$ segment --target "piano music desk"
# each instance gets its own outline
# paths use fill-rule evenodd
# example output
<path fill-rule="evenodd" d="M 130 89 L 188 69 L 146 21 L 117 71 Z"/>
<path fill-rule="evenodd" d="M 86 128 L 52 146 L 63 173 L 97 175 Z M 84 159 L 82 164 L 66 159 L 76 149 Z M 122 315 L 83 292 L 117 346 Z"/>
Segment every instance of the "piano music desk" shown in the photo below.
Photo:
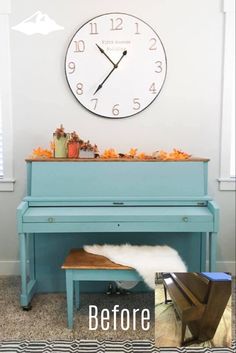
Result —
<path fill-rule="evenodd" d="M 28 309 L 34 293 L 65 291 L 65 281 L 60 266 L 69 250 L 73 248 L 82 248 L 84 244 L 103 243 L 117 244 L 126 243 L 145 245 L 167 245 L 175 248 L 186 263 L 189 271 L 206 271 L 206 262 L 209 261 L 210 270 L 214 270 L 216 258 L 216 237 L 218 229 L 218 208 L 207 192 L 207 181 L 208 159 L 197 158 L 181 161 L 137 160 L 104 160 L 36 159 L 27 160 L 27 195 L 17 209 L 17 226 L 20 243 L 20 263 L 22 287 L 21 292 L 21 304 L 23 308 Z M 82 292 L 94 290 L 87 283 L 83 283 Z M 102 283 L 98 277 L 96 289 L 103 292 Z"/>
<path fill-rule="evenodd" d="M 68 328 L 73 329 L 73 318 L 74 296 L 74 289 L 75 291 L 75 304 L 77 310 L 79 307 L 80 281 L 142 281 L 142 279 L 135 269 L 129 267 L 114 263 L 107 258 L 103 256 L 88 253 L 81 249 L 72 249 L 70 252 L 61 268 L 65 270 L 66 274 L 66 282 L 67 304 L 67 310 Z"/>

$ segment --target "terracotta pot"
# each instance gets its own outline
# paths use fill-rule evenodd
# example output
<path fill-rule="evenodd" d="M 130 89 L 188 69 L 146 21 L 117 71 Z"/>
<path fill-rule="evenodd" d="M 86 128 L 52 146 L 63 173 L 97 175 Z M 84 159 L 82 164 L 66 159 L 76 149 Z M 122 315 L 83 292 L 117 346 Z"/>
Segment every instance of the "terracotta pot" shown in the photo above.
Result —
<path fill-rule="evenodd" d="M 79 143 L 77 142 L 69 142 L 68 145 L 68 158 L 78 158 L 79 156 Z"/>

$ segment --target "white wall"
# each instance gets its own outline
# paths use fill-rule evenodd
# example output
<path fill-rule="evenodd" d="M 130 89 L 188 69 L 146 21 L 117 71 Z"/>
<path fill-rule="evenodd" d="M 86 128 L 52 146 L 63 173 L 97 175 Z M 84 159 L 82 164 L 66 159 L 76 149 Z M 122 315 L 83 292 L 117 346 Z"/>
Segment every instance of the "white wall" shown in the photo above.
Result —
<path fill-rule="evenodd" d="M 111 146 L 120 151 L 126 151 L 131 147 L 136 147 L 141 151 L 150 152 L 159 149 L 171 150 L 175 146 L 196 156 L 209 157 L 209 192 L 221 207 L 221 227 L 219 239 L 218 259 L 221 263 L 219 269 L 230 269 L 234 256 L 235 227 L 234 220 L 234 192 L 218 190 L 220 137 L 222 74 L 223 28 L 223 17 L 221 0 L 89 0 L 12 0 L 11 26 L 15 25 L 39 10 L 46 13 L 66 29 L 44 36 L 40 35 L 28 36 L 12 30 L 11 34 L 14 146 L 14 162 L 16 183 L 14 193 L 0 193 L 1 208 L 0 219 L 0 272 L 15 272 L 15 262 L 18 258 L 18 243 L 16 231 L 15 210 L 25 193 L 26 177 L 24 158 L 37 146 L 48 147 L 52 132 L 62 122 L 68 131 L 77 129 L 82 138 L 87 138 L 97 143 L 101 150 Z M 166 49 L 168 64 L 167 78 L 162 92 L 152 105 L 140 114 L 128 119 L 114 120 L 99 118 L 85 110 L 76 102 L 67 85 L 64 73 L 64 59 L 67 46 L 76 29 L 88 20 L 100 14 L 114 11 L 130 13 L 149 23 L 157 31 Z"/>

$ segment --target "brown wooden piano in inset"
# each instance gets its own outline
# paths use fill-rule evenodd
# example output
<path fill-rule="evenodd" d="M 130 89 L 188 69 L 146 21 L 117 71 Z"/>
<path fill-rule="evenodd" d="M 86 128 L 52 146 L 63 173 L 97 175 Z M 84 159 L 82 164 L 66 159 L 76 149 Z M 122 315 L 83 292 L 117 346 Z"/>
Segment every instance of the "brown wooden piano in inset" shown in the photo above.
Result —
<path fill-rule="evenodd" d="M 182 323 L 181 345 L 186 345 L 191 344 L 194 342 L 203 342 L 212 339 L 214 336 L 231 294 L 231 276 L 225 273 L 203 272 L 205 273 L 168 273 L 163 276 L 163 280 L 165 295 L 165 303 L 167 303 L 167 291 L 173 303 L 176 311 Z M 192 335 L 192 339 L 184 340 L 187 325 Z"/>

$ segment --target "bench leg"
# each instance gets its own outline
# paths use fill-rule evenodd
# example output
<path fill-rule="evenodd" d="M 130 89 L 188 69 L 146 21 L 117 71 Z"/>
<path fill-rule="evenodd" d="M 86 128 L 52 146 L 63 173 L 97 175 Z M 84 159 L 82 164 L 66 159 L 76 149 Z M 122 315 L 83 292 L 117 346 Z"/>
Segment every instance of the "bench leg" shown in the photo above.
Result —
<path fill-rule="evenodd" d="M 68 328 L 71 329 L 73 328 L 73 306 L 74 288 L 73 288 L 74 286 L 72 274 L 70 270 L 66 270 L 66 285 L 67 303 L 67 314 Z"/>
<path fill-rule="evenodd" d="M 184 344 L 184 340 L 186 331 L 186 323 L 184 322 L 182 322 L 181 333 L 181 346 L 185 345 Z"/>
<path fill-rule="evenodd" d="M 80 285 L 79 281 L 75 281 L 75 301 L 76 309 L 78 310 L 80 306 Z"/>

